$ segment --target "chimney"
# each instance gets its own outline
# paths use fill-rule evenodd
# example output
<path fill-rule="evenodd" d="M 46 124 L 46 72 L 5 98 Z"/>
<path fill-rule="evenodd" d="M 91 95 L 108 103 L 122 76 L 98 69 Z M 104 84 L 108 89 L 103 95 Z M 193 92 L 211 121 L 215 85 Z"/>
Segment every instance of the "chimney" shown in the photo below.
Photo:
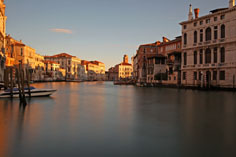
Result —
<path fill-rule="evenodd" d="M 192 5 L 190 3 L 189 10 L 188 20 L 191 21 L 193 18 Z"/>
<path fill-rule="evenodd" d="M 196 20 L 199 16 L 200 9 L 199 8 L 195 8 L 194 11 Z"/>
<path fill-rule="evenodd" d="M 163 42 L 166 43 L 164 42 L 169 42 L 169 39 L 165 37 L 163 37 Z"/>
<path fill-rule="evenodd" d="M 235 5 L 235 0 L 229 0 L 229 8 L 233 8 Z"/>

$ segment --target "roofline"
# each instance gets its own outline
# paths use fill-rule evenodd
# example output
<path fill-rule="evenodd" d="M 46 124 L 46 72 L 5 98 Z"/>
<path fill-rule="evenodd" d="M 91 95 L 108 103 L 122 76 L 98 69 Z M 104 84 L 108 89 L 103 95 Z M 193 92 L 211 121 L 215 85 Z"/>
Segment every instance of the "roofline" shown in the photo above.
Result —
<path fill-rule="evenodd" d="M 220 11 L 218 11 L 218 12 L 205 15 L 198 18 L 192 19 L 194 20 L 180 22 L 179 24 L 182 25 L 190 23 L 201 20 L 205 19 L 205 18 L 214 16 L 219 14 L 223 14 L 231 11 L 236 11 L 236 6 L 232 7 L 234 8 L 230 8 Z"/>

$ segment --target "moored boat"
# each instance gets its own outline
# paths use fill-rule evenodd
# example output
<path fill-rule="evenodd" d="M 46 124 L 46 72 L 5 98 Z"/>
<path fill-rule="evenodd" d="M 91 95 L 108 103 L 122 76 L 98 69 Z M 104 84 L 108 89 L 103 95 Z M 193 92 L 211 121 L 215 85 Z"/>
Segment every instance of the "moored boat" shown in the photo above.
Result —
<path fill-rule="evenodd" d="M 38 89 L 34 87 L 30 87 L 31 98 L 32 97 L 45 97 L 50 96 L 55 92 L 57 91 L 53 89 Z M 10 89 L 6 89 L 8 90 L 0 91 L 0 98 L 10 98 L 11 96 L 11 91 Z M 13 92 L 12 93 L 14 98 L 18 98 L 19 96 L 19 92 L 18 88 L 13 88 Z M 29 97 L 29 89 L 27 88 L 24 89 L 25 95 L 27 97 Z"/>

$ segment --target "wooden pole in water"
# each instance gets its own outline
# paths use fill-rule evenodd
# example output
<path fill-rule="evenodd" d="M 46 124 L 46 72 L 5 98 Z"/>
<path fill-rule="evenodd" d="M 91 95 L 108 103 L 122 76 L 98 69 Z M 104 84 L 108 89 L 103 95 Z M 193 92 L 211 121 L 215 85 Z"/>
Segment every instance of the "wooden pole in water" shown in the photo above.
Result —
<path fill-rule="evenodd" d="M 19 95 L 20 101 L 22 101 L 22 95 L 21 90 L 20 79 L 19 70 L 20 69 L 16 68 L 16 74 L 18 87 Z"/>
<path fill-rule="evenodd" d="M 27 85 L 28 87 L 28 94 L 31 99 L 31 95 L 30 82 L 30 76 L 29 69 L 26 69 Z"/>
<path fill-rule="evenodd" d="M 13 68 L 11 66 L 10 71 L 10 79 L 11 85 L 10 86 L 11 98 L 13 98 Z"/>
<path fill-rule="evenodd" d="M 21 103 L 22 101 L 23 105 L 26 105 L 26 101 L 24 87 L 24 72 L 22 68 L 22 62 L 19 66 L 19 70 L 20 78 L 21 82 L 20 80 L 21 87 L 22 97 Z"/>

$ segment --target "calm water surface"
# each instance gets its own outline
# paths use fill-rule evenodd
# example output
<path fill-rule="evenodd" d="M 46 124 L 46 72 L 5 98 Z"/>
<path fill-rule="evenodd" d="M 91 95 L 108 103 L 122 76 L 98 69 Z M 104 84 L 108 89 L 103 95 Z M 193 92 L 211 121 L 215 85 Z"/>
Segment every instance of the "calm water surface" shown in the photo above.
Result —
<path fill-rule="evenodd" d="M 20 106 L 18 100 L 14 100 L 0 99 L 0 156 L 15 156 L 19 157 L 36 156 L 79 156 L 83 157 L 98 156 L 107 156 L 111 157 L 115 156 L 128 157 L 136 156 L 151 157 L 180 157 L 184 156 L 189 157 L 224 157 L 236 157 L 236 93 L 226 92 L 211 92 L 171 89 L 147 88 L 141 88 L 130 86 L 115 86 L 111 83 L 98 82 L 94 83 L 58 83 L 36 84 L 35 87 L 46 88 L 54 88 L 59 90 L 51 98 L 35 98 L 31 99 L 26 107 Z"/>

